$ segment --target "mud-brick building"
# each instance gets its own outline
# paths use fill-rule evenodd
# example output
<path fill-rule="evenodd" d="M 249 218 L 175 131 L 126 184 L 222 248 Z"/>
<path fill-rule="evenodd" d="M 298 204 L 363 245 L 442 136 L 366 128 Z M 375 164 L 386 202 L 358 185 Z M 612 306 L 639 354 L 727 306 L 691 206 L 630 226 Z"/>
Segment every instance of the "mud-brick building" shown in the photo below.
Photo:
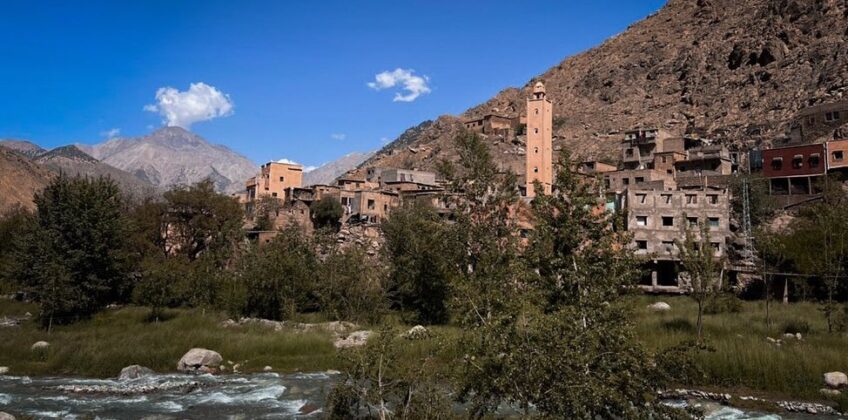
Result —
<path fill-rule="evenodd" d="M 623 169 L 653 169 L 654 157 L 654 153 L 661 153 L 667 151 L 665 145 L 666 141 L 672 138 L 672 135 L 666 131 L 661 129 L 650 128 L 648 129 L 637 129 L 626 131 L 621 145 L 622 151 L 622 156 L 621 160 Z"/>
<path fill-rule="evenodd" d="M 283 198 L 285 190 L 289 188 L 302 186 L 303 173 L 303 169 L 302 165 L 290 163 L 273 162 L 269 162 L 261 166 L 259 174 L 247 180 L 245 185 L 246 189 L 247 201 L 252 201 L 263 196 L 269 196 Z"/>
<path fill-rule="evenodd" d="M 841 126 L 848 123 L 848 101 L 840 101 L 835 102 L 819 104 L 805 108 L 798 113 L 792 122 L 788 139 L 789 144 L 795 144 L 811 142 Z"/>
<path fill-rule="evenodd" d="M 494 113 L 489 113 L 480 118 L 463 121 L 465 128 L 471 131 L 489 135 L 491 134 L 498 135 L 502 135 L 510 137 L 515 133 L 519 123 L 519 118 L 512 118 Z"/>
<path fill-rule="evenodd" d="M 628 189 L 625 198 L 624 206 L 627 210 L 626 229 L 634 235 L 633 246 L 636 253 L 650 258 L 648 268 L 650 274 L 644 278 L 640 285 L 644 290 L 652 292 L 685 292 L 688 286 L 679 275 L 681 269 L 677 242 L 684 240 L 686 228 L 697 232 L 700 225 L 706 225 L 710 232 L 710 242 L 716 250 L 716 257 L 725 256 L 731 234 L 730 227 L 730 201 L 728 189 L 708 189 L 686 191 L 638 190 Z"/>

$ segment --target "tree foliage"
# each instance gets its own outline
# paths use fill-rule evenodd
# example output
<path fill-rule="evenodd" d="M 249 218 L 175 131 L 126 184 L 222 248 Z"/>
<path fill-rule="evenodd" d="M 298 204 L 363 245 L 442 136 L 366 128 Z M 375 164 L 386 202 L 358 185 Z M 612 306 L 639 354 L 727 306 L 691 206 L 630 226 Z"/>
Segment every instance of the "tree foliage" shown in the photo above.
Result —
<path fill-rule="evenodd" d="M 385 280 L 385 271 L 380 263 L 369 261 L 366 252 L 359 245 L 352 245 L 342 248 L 334 245 L 319 265 L 318 276 L 316 283 L 316 293 L 321 311 L 327 316 L 337 320 L 361 321 L 373 323 L 378 321 L 387 308 L 384 284 Z"/>
<path fill-rule="evenodd" d="M 455 230 L 439 217 L 433 208 L 424 204 L 415 202 L 392 211 L 389 217 L 382 225 L 386 241 L 384 248 L 385 254 L 390 267 L 390 281 L 394 306 L 404 311 L 414 312 L 414 322 L 426 324 L 439 324 L 447 322 L 449 318 L 448 305 L 451 283 L 458 274 L 462 252 Z"/>
<path fill-rule="evenodd" d="M 61 174 L 34 197 L 37 208 L 32 229 L 27 236 L 27 244 L 20 256 L 23 263 L 18 275 L 22 283 L 41 305 L 41 320 L 44 325 L 72 322 L 89 316 L 110 303 L 127 299 L 131 289 L 130 278 L 132 264 L 128 250 L 126 223 L 121 195 L 115 183 L 107 178 L 70 178 Z"/>
<path fill-rule="evenodd" d="M 330 228 L 336 230 L 339 228 L 344 211 L 340 202 L 334 198 L 330 197 L 325 197 L 310 204 L 310 211 L 313 222 L 317 228 Z"/>
<path fill-rule="evenodd" d="M 689 282 L 689 296 L 696 301 L 698 310 L 697 319 L 697 331 L 698 341 L 702 339 L 703 316 L 706 303 L 721 291 L 724 272 L 724 260 L 718 256 L 718 251 L 711 241 L 710 229 L 707 224 L 701 223 L 697 232 L 686 226 L 684 233 L 684 241 L 677 241 L 682 270 Z"/>

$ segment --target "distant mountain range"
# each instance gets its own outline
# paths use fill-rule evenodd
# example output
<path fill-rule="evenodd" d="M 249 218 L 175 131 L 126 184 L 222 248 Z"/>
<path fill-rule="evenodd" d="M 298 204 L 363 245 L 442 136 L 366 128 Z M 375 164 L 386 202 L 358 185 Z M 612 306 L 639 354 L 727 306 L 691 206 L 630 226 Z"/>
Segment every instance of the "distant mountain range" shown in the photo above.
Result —
<path fill-rule="evenodd" d="M 35 193 L 45 187 L 51 180 L 55 173 L 37 164 L 25 155 L 10 148 L 0 147 L 0 215 L 17 204 L 29 209 L 34 209 L 33 198 Z M 1 147 L 5 142 L 0 142 Z"/>
<path fill-rule="evenodd" d="M 34 162 L 56 172 L 61 172 L 71 176 L 85 176 L 92 177 L 109 176 L 126 193 L 135 198 L 149 197 L 155 194 L 157 190 L 155 186 L 129 173 L 104 163 L 92 157 L 81 150 L 76 146 L 70 145 L 53 149 L 43 153 L 34 158 Z"/>
<path fill-rule="evenodd" d="M 336 160 L 324 164 L 304 174 L 303 181 L 303 186 L 320 185 L 330 185 L 334 180 L 348 171 L 355 168 L 373 155 L 373 152 L 364 153 L 354 152 L 346 155 Z"/>
<path fill-rule="evenodd" d="M 164 127 L 148 135 L 135 138 L 118 138 L 94 145 L 76 144 L 80 149 L 105 163 L 130 173 L 163 190 L 175 185 L 190 184 L 209 178 L 213 180 L 217 190 L 227 193 L 243 190 L 245 181 L 256 174 L 259 170 L 258 166 L 243 156 L 222 145 L 211 144 L 198 135 L 179 127 Z"/>

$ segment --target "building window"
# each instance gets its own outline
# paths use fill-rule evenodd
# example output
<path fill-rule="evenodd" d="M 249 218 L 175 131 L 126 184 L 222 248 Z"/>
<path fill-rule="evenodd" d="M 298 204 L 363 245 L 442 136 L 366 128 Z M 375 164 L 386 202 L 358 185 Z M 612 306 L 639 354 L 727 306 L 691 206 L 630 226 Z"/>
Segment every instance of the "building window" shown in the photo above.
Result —
<path fill-rule="evenodd" d="M 712 194 L 708 195 L 707 194 L 708 202 L 711 204 L 717 204 L 718 202 L 718 195 Z"/>
<path fill-rule="evenodd" d="M 629 185 L 630 181 L 629 183 L 629 178 L 623 178 L 622 181 L 623 185 Z"/>
<path fill-rule="evenodd" d="M 832 157 L 834 161 L 843 161 L 844 157 L 844 152 L 840 150 L 841 151 L 836 151 L 832 152 Z"/>
<path fill-rule="evenodd" d="M 670 194 L 662 194 L 662 197 L 661 195 L 664 204 L 671 204 L 672 195 Z"/>
<path fill-rule="evenodd" d="M 538 128 L 534 128 L 534 133 L 538 134 L 539 131 Z"/>
<path fill-rule="evenodd" d="M 535 114 L 538 115 L 539 113 L 539 109 L 537 108 L 535 108 Z"/>
<path fill-rule="evenodd" d="M 828 122 L 838 121 L 840 118 L 840 113 L 839 111 L 835 111 L 833 112 L 827 112 L 825 115 L 825 120 Z"/>
<path fill-rule="evenodd" d="M 645 194 L 638 194 L 636 195 L 638 203 L 642 204 L 646 203 L 646 199 L 647 195 Z"/>
<path fill-rule="evenodd" d="M 712 228 L 718 228 L 720 223 L 719 218 L 717 217 L 711 217 L 707 220 L 709 220 L 709 227 Z"/>
<path fill-rule="evenodd" d="M 640 250 L 647 250 L 647 241 L 645 240 L 638 240 L 636 241 L 637 249 Z"/>
<path fill-rule="evenodd" d="M 809 158 L 809 164 L 810 168 L 817 168 L 819 165 L 820 158 L 819 154 L 815 153 L 817 154 L 811 154 Z"/>
<path fill-rule="evenodd" d="M 534 153 L 538 154 L 539 150 L 538 147 L 534 147 Z"/>
<path fill-rule="evenodd" d="M 795 155 L 793 158 L 792 164 L 793 168 L 798 169 L 803 167 L 803 155 Z"/>
<path fill-rule="evenodd" d="M 274 191 L 271 195 L 273 196 L 271 197 L 277 197 L 277 193 L 275 192 Z"/>
<path fill-rule="evenodd" d="M 279 182 L 284 182 L 284 177 L 282 176 L 279 177 Z"/>
<path fill-rule="evenodd" d="M 663 249 L 666 253 L 671 254 L 673 253 L 675 249 L 675 245 L 673 241 L 662 241 L 662 245 Z"/>
<path fill-rule="evenodd" d="M 604 178 L 604 186 L 607 190 L 608 189 L 610 188 L 610 179 L 608 178 Z"/>
<path fill-rule="evenodd" d="M 686 204 L 697 204 L 697 195 L 693 194 L 686 194 L 685 199 L 686 197 Z"/>
<path fill-rule="evenodd" d="M 698 223 L 698 218 L 696 217 L 687 217 L 687 223 L 690 228 L 693 227 L 697 227 Z"/>
<path fill-rule="evenodd" d="M 672 216 L 663 216 L 662 219 L 662 225 L 666 227 L 670 227 L 674 226 L 674 217 Z"/>
<path fill-rule="evenodd" d="M 371 210 L 375 209 L 375 201 L 372 199 L 368 199 L 367 202 L 367 207 L 370 211 Z"/>
<path fill-rule="evenodd" d="M 673 171 L 671 169 L 667 169 L 667 174 L 669 175 L 673 175 Z"/>
<path fill-rule="evenodd" d="M 635 183 L 638 184 L 644 183 L 644 177 L 635 177 Z"/>
<path fill-rule="evenodd" d="M 719 242 L 711 242 L 711 245 L 713 249 L 717 252 L 720 252 L 721 249 L 720 244 Z"/>
<path fill-rule="evenodd" d="M 625 153 L 626 157 L 633 157 L 633 149 L 626 149 Z"/>
<path fill-rule="evenodd" d="M 647 224 L 647 216 L 636 216 L 636 222 L 637 226 L 646 226 Z"/>
<path fill-rule="evenodd" d="M 538 167 L 534 167 L 533 171 L 534 173 L 538 173 Z"/>
<path fill-rule="evenodd" d="M 771 164 L 773 170 L 781 170 L 782 168 L 782 161 L 783 161 L 782 157 L 777 157 L 772 159 Z"/>
<path fill-rule="evenodd" d="M 661 159 L 662 163 L 666 163 L 666 158 L 667 160 L 666 156 L 662 156 Z"/>

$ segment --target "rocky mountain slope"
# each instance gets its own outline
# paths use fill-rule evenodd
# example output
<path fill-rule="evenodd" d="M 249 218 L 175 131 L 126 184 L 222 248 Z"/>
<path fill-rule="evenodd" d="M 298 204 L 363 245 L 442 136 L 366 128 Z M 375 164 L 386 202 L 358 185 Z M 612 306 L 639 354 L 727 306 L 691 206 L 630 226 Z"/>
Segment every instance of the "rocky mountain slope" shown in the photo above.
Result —
<path fill-rule="evenodd" d="M 353 152 L 331 162 L 326 163 L 304 174 L 303 181 L 304 186 L 316 185 L 317 184 L 329 185 L 337 178 L 348 171 L 355 168 L 367 159 L 373 155 L 373 153 L 365 153 Z"/>
<path fill-rule="evenodd" d="M 29 141 L 12 139 L 0 140 L 0 146 L 10 149 L 29 158 L 34 158 L 46 151 L 46 150 L 35 144 Z"/>
<path fill-rule="evenodd" d="M 105 163 L 128 172 L 160 188 L 167 188 L 174 185 L 194 183 L 210 177 L 220 192 L 233 192 L 243 189 L 245 180 L 256 174 L 259 169 L 253 162 L 224 146 L 212 144 L 195 134 L 178 127 L 164 127 L 146 136 L 135 138 L 122 138 L 114 139 L 92 146 L 78 145 L 82 150 Z"/>
<path fill-rule="evenodd" d="M 34 209 L 33 197 L 35 193 L 45 187 L 55 174 L 33 162 L 25 156 L 5 147 L 0 146 L 0 213 L 4 212 L 16 205 L 21 205 L 30 209 Z"/>
<path fill-rule="evenodd" d="M 36 157 L 33 161 L 38 164 L 55 172 L 61 172 L 71 176 L 78 176 L 98 177 L 103 176 L 111 178 L 126 193 L 135 198 L 142 198 L 155 194 L 156 188 L 151 184 L 129 173 L 106 164 L 90 156 L 75 146 L 71 145 L 53 149 Z"/>
<path fill-rule="evenodd" d="M 456 158 L 451 139 L 461 128 L 461 120 L 481 116 L 494 110 L 512 117 L 524 112 L 531 85 L 537 80 L 544 81 L 555 111 L 555 148 L 568 147 L 583 157 L 617 161 L 622 131 L 633 127 L 655 126 L 678 134 L 695 133 L 714 138 L 738 149 L 768 143 L 785 133 L 789 120 L 804 106 L 848 99 L 848 3 L 844 0 L 670 0 L 662 9 L 595 48 L 569 58 L 528 81 L 524 87 L 505 89 L 486 102 L 470 109 L 458 117 L 444 116 L 411 129 L 362 165 L 432 169 L 439 160 Z M 489 137 L 494 153 L 508 166 L 522 173 L 523 140 Z"/>

